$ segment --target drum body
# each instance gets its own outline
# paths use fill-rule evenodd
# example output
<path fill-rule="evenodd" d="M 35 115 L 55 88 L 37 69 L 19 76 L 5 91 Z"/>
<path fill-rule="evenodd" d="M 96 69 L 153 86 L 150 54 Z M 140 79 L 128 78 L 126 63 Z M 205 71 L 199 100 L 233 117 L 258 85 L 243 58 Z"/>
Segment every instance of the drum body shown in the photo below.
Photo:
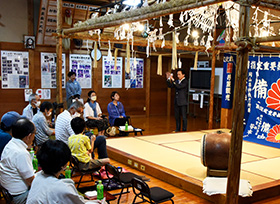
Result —
<path fill-rule="evenodd" d="M 231 139 L 231 135 L 227 133 L 219 132 L 215 132 L 213 133 L 205 134 L 202 139 L 201 144 L 201 160 L 202 164 L 210 169 L 223 170 L 227 170 L 228 168 L 229 152 Z"/>

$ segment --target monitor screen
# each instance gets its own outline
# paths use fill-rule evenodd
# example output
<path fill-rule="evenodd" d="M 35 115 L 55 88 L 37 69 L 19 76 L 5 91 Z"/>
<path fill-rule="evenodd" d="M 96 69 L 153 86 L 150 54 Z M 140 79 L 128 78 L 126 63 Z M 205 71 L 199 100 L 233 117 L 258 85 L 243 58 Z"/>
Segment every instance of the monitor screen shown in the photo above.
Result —
<path fill-rule="evenodd" d="M 211 69 L 209 70 L 202 70 L 196 69 L 198 70 L 192 70 L 191 68 L 190 73 L 190 89 L 206 90 L 210 90 L 211 86 Z"/>

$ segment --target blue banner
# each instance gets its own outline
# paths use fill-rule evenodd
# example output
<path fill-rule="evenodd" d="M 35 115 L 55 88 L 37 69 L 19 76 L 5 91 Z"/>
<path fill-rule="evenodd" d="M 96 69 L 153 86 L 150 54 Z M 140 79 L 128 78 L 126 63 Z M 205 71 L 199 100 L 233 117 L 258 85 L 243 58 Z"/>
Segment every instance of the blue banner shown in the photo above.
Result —
<path fill-rule="evenodd" d="M 280 58 L 276 57 L 270 57 L 250 56 L 248 64 L 248 73 L 246 90 L 245 103 L 246 101 L 245 107 L 244 124 L 245 126 L 243 136 L 244 140 L 245 140 L 270 146 L 280 148 L 280 79 Z"/>
<path fill-rule="evenodd" d="M 232 108 L 233 99 L 234 89 L 235 73 L 236 65 L 236 57 L 235 55 L 227 54 L 227 52 L 224 56 L 223 63 L 223 82 L 222 99 L 222 103 L 221 107 L 223 108 L 230 109 Z"/>

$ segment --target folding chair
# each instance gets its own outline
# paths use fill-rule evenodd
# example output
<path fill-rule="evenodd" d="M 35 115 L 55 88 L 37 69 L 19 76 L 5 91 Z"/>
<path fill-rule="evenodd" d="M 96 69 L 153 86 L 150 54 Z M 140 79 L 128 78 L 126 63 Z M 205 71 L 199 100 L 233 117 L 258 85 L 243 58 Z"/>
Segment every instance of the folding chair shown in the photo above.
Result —
<path fill-rule="evenodd" d="M 6 190 L 1 184 L 0 186 L 0 191 L 4 198 L 6 202 L 6 204 L 11 204 L 13 199 L 12 195 L 7 191 L 9 190 Z"/>
<path fill-rule="evenodd" d="M 71 178 L 74 172 L 78 172 L 80 174 L 80 178 L 77 184 L 77 188 L 79 187 L 80 183 L 82 183 L 90 182 L 94 181 L 93 177 L 94 177 L 93 173 L 98 172 L 100 176 L 100 174 L 99 170 L 101 169 L 100 167 L 98 168 L 86 170 L 81 170 L 79 167 L 79 163 L 78 159 L 74 156 L 72 154 L 70 162 L 70 166 L 72 167 L 71 176 Z M 84 175 L 87 175 L 85 174 L 90 174 L 91 176 L 91 180 L 89 181 L 84 181 L 82 182 L 82 179 Z"/>
<path fill-rule="evenodd" d="M 108 184 L 106 185 L 109 185 L 112 180 L 113 182 L 113 180 L 118 183 L 118 184 L 122 186 L 121 192 L 113 195 L 119 195 L 118 201 L 117 203 L 119 204 L 122 194 L 127 193 L 129 193 L 129 187 L 133 186 L 131 182 L 132 178 L 136 177 L 140 179 L 141 179 L 139 176 L 133 173 L 129 172 L 123 172 L 119 171 L 116 167 L 110 164 L 107 164 L 105 167 L 107 176 L 108 178 Z M 127 188 L 126 192 L 123 192 L 124 188 Z M 109 173 L 112 175 L 114 176 L 110 176 Z"/>
<path fill-rule="evenodd" d="M 134 204 L 136 200 L 137 196 L 138 197 L 143 200 L 140 202 L 148 202 L 152 204 L 155 204 L 164 202 L 169 200 L 174 204 L 174 202 L 172 199 L 173 196 L 174 198 L 174 194 L 164 189 L 159 187 L 155 187 L 149 188 L 149 187 L 145 182 L 140 179 L 136 178 L 133 178 L 132 181 L 133 191 L 135 195 L 134 199 L 132 203 Z M 149 199 L 147 199 L 143 198 L 145 197 Z"/>

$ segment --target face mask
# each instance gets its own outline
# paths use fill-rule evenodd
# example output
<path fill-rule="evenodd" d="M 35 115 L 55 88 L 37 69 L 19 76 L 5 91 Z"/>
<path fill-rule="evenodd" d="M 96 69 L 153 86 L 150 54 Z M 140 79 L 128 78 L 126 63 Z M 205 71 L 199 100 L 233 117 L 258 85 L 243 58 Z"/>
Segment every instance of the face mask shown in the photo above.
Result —
<path fill-rule="evenodd" d="M 35 103 L 36 107 L 39 107 L 41 103 L 41 101 L 38 101 Z"/>
<path fill-rule="evenodd" d="M 72 118 L 80 117 L 81 115 L 81 114 L 77 112 L 76 111 L 74 115 L 72 115 Z"/>
<path fill-rule="evenodd" d="M 92 101 L 96 101 L 97 100 L 97 96 L 92 96 L 91 99 Z"/>
<path fill-rule="evenodd" d="M 50 112 L 45 115 L 48 117 L 52 115 L 52 112 Z"/>

